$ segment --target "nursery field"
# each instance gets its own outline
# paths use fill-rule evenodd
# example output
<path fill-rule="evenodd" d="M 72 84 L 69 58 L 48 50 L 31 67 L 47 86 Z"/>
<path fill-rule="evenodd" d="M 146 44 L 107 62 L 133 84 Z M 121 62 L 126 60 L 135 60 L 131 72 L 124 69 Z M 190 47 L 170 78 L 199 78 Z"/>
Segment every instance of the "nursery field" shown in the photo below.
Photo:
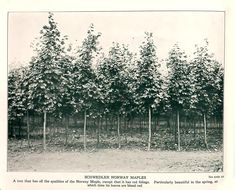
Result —
<path fill-rule="evenodd" d="M 198 134 L 195 135 L 190 133 L 181 134 L 182 139 L 181 146 L 181 151 L 177 151 L 177 145 L 175 144 L 174 135 L 164 130 L 159 130 L 158 133 L 154 133 L 152 139 L 151 150 L 147 152 L 147 132 L 135 133 L 129 135 L 121 134 L 121 148 L 118 148 L 117 139 L 113 134 L 101 134 L 99 143 L 98 145 L 94 134 L 90 132 L 87 137 L 87 151 L 83 151 L 83 138 L 78 135 L 79 131 L 72 130 L 69 134 L 67 145 L 65 145 L 64 136 L 64 132 L 54 134 L 53 136 L 48 136 L 47 150 L 43 151 L 42 143 L 42 139 L 32 139 L 30 149 L 26 139 L 16 140 L 18 139 L 9 139 L 8 144 L 8 171 L 27 171 L 36 172 L 40 171 L 55 172 L 216 172 L 223 171 L 223 147 L 222 136 L 215 130 L 208 130 L 208 142 L 209 148 L 204 147 L 203 138 Z"/>

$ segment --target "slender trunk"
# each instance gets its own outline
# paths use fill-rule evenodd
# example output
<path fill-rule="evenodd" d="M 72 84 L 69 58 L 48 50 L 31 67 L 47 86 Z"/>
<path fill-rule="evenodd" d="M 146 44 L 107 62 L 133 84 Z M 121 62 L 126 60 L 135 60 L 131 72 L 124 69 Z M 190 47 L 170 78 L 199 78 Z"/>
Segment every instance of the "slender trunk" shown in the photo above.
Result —
<path fill-rule="evenodd" d="M 84 128 L 83 141 L 84 146 L 84 150 L 85 152 L 87 148 L 87 144 L 86 133 L 86 126 L 87 124 L 86 125 L 87 121 L 86 109 L 84 112 Z"/>
<path fill-rule="evenodd" d="M 176 118 L 173 116 L 174 130 L 174 134 L 175 144 L 177 144 L 177 120 L 176 122 L 177 118 L 177 114 L 176 113 Z"/>
<path fill-rule="evenodd" d="M 130 135 L 132 138 L 133 134 L 133 124 L 134 120 L 131 115 L 129 126 L 129 128 L 128 132 L 130 132 Z"/>
<path fill-rule="evenodd" d="M 19 129 L 18 134 L 18 138 L 21 139 L 21 120 L 19 118 L 18 121 Z"/>
<path fill-rule="evenodd" d="M 113 117 L 115 116 L 111 116 L 110 121 L 111 126 L 110 124 L 110 128 L 111 132 L 110 130 L 111 134 L 113 130 L 113 127 L 115 124 L 114 118 Z"/>
<path fill-rule="evenodd" d="M 106 131 L 108 134 L 108 116 L 105 116 L 105 123 Z"/>
<path fill-rule="evenodd" d="M 149 105 L 149 120 L 148 125 L 149 123 L 148 132 L 149 130 L 148 139 L 148 151 L 150 151 L 151 145 L 151 108 Z"/>
<path fill-rule="evenodd" d="M 131 121 L 132 123 L 131 116 L 128 122 L 127 131 L 126 132 L 128 136 L 130 129 L 131 131 Z M 128 142 L 128 138 L 127 140 L 126 144 Z"/>
<path fill-rule="evenodd" d="M 180 129 L 179 116 L 179 111 L 177 111 L 177 124 L 178 138 L 178 150 L 179 152 L 181 148 L 180 145 Z"/>
<path fill-rule="evenodd" d="M 171 132 L 170 118 L 168 116 L 167 119 L 167 128 L 169 128 Z"/>
<path fill-rule="evenodd" d="M 196 122 L 194 118 L 193 120 L 193 124 L 194 134 L 194 139 L 196 136 Z"/>
<path fill-rule="evenodd" d="M 32 129 L 31 130 L 31 135 L 34 135 L 32 133 L 34 132 L 33 129 L 34 129 L 33 126 L 35 126 L 35 115 L 33 114 L 31 118 L 32 118 L 31 123 Z M 32 138 L 32 137 L 31 136 L 31 138 Z"/>
<path fill-rule="evenodd" d="M 180 118 L 180 123 L 181 133 L 185 134 L 184 121 L 183 123 L 182 118 Z"/>
<path fill-rule="evenodd" d="M 207 125 L 206 118 L 206 114 L 204 114 L 204 142 L 207 149 L 208 149 L 207 136 Z"/>
<path fill-rule="evenodd" d="M 104 131 L 103 121 L 103 117 L 102 116 L 98 117 L 100 118 L 100 131 L 101 133 L 103 129 Z"/>
<path fill-rule="evenodd" d="M 96 121 L 97 123 L 96 119 L 93 119 L 93 124 L 92 129 L 95 133 L 97 131 L 96 126 Z"/>
<path fill-rule="evenodd" d="M 155 116 L 154 123 L 155 128 L 155 132 L 157 132 L 158 125 L 157 127 L 158 120 L 157 122 L 158 119 L 157 116 Z"/>
<path fill-rule="evenodd" d="M 129 124 L 129 120 L 128 122 L 127 117 L 125 117 L 124 120 L 125 134 L 125 142 L 127 145 L 127 128 Z"/>
<path fill-rule="evenodd" d="M 43 149 L 45 152 L 46 148 L 46 127 L 47 113 L 48 112 L 44 111 L 44 115 L 43 128 Z"/>
<path fill-rule="evenodd" d="M 99 115 L 98 121 L 97 134 L 97 149 L 99 147 L 100 139 L 100 132 L 101 120 Z"/>
<path fill-rule="evenodd" d="M 28 146 L 30 149 L 30 134 L 29 121 L 29 114 L 27 110 L 27 136 Z"/>
<path fill-rule="evenodd" d="M 156 129 L 159 130 L 160 128 L 159 122 L 159 118 L 156 118 L 156 127 L 157 125 Z M 159 115 L 159 117 L 160 117 L 160 116 Z"/>
<path fill-rule="evenodd" d="M 68 135 L 69 121 L 69 116 L 67 116 L 66 119 L 66 123 L 65 128 L 66 126 L 65 131 L 66 129 L 65 134 L 66 132 L 65 146 L 69 145 L 68 144 Z"/>
<path fill-rule="evenodd" d="M 13 137 L 14 136 L 13 132 L 13 128 L 11 123 L 10 122 L 9 120 L 9 129 L 10 135 L 9 133 L 8 137 Z"/>
<path fill-rule="evenodd" d="M 117 125 L 118 129 L 117 127 L 118 139 L 118 148 L 120 149 L 121 148 L 120 139 L 120 117 L 118 112 L 117 121 Z"/>
<path fill-rule="evenodd" d="M 77 124 L 77 115 L 75 115 L 74 119 L 73 117 L 74 123 L 75 127 Z"/>
<path fill-rule="evenodd" d="M 220 119 L 217 119 L 216 122 L 218 128 L 221 128 L 223 124 L 223 121 L 222 123 Z"/>

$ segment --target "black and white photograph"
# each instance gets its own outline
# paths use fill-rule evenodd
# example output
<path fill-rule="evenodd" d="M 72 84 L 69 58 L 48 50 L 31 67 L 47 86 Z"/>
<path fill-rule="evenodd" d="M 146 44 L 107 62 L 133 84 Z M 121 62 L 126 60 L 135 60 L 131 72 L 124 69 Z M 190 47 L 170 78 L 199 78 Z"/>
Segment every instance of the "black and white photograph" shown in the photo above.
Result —
<path fill-rule="evenodd" d="M 224 11 L 137 11 L 59 12 L 8 12 L 8 117 L 7 170 L 11 172 L 149 172 L 157 173 L 166 172 L 223 172 L 223 155 L 224 127 L 223 123 L 224 87 Z"/>
<path fill-rule="evenodd" d="M 223 172 L 224 168 L 224 89 L 225 15 L 225 11 L 142 11 L 78 11 L 70 12 L 56 11 L 8 12 L 8 40 L 8 85 L 7 172 L 114 172 L 178 173 L 198 173 Z"/>

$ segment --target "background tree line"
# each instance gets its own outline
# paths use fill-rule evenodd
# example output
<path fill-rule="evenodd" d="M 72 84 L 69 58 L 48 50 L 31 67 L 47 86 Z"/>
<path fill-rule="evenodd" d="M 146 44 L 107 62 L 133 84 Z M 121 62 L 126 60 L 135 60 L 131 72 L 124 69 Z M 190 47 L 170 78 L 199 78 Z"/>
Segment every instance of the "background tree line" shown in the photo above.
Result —
<path fill-rule="evenodd" d="M 16 125 L 20 128 L 25 124 L 21 123 L 26 119 L 28 146 L 30 146 L 30 133 L 33 126 L 30 122 L 30 118 L 43 115 L 43 148 L 46 149 L 47 122 L 51 119 L 63 121 L 65 132 L 65 142 L 67 146 L 70 121 L 71 117 L 83 122 L 83 148 L 87 150 L 87 125 L 89 120 L 93 120 L 99 145 L 101 129 L 106 126 L 106 131 L 111 130 L 107 126 L 108 121 L 116 132 L 118 148 L 121 148 L 121 129 L 127 137 L 133 128 L 145 128 L 148 132 L 147 147 L 150 151 L 152 140 L 152 134 L 158 130 L 160 118 L 164 118 L 169 128 L 173 127 L 177 148 L 181 150 L 181 139 L 182 127 L 193 129 L 199 124 L 203 123 L 203 141 L 206 148 L 208 148 L 207 135 L 208 124 L 216 126 L 223 121 L 223 90 L 224 70 L 222 65 L 209 52 L 207 39 L 202 46 L 195 46 L 194 56 L 190 60 L 185 52 L 180 48 L 179 44 L 175 44 L 169 52 L 169 56 L 164 62 L 158 60 L 156 46 L 153 39 L 153 34 L 146 32 L 144 41 L 139 48 L 139 55 L 130 51 L 127 45 L 116 43 L 112 44 L 107 55 L 103 53 L 98 41 L 102 34 L 96 32 L 92 23 L 81 45 L 77 48 L 75 53 L 71 53 L 72 49 L 66 42 L 68 37 L 61 34 L 54 19 L 53 14 L 49 12 L 48 23 L 41 29 L 39 41 L 35 46 L 36 55 L 31 60 L 28 66 L 10 70 L 8 76 L 8 114 L 9 134 L 15 134 L 11 127 Z M 165 62 L 168 70 L 162 72 L 161 67 Z"/>

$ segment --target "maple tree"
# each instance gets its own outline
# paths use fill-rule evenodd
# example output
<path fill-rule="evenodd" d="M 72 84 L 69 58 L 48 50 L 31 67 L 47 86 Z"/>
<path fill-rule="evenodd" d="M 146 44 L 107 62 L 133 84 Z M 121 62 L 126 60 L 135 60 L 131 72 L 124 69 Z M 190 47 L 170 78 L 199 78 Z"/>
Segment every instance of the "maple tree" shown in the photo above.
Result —
<path fill-rule="evenodd" d="M 142 113 L 144 113 L 148 112 L 149 122 L 148 120 L 149 125 L 148 130 L 149 130 L 148 141 L 148 150 L 150 150 L 151 146 L 151 125 L 152 121 L 151 119 L 152 113 L 152 109 L 155 107 L 159 106 L 160 103 L 163 96 L 162 91 L 162 81 L 160 72 L 158 70 L 159 65 L 157 62 L 156 51 L 156 47 L 154 44 L 153 37 L 152 33 L 146 33 L 145 38 L 145 40 L 140 47 L 140 59 L 137 65 L 137 77 L 135 93 L 136 104 L 138 105 Z"/>

